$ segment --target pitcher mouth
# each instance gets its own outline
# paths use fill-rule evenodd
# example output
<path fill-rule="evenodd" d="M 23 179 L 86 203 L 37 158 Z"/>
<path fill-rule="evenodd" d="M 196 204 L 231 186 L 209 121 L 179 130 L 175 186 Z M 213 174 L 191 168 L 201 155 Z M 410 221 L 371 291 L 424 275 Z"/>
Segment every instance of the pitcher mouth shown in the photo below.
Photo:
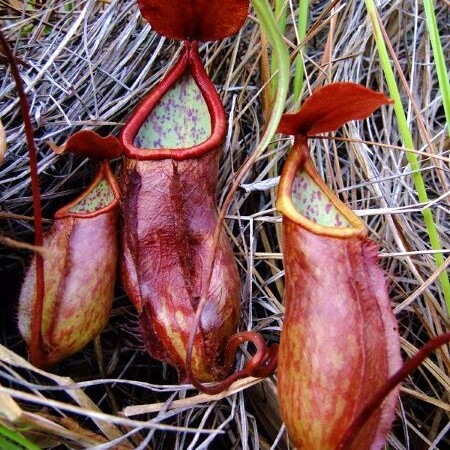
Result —
<path fill-rule="evenodd" d="M 340 200 L 323 181 L 317 171 L 310 156 L 306 136 L 297 135 L 287 160 L 283 168 L 279 186 L 276 204 L 277 208 L 285 217 L 309 231 L 318 235 L 341 238 L 348 238 L 354 236 L 366 237 L 367 230 L 363 222 L 355 215 L 353 211 Z M 303 210 L 299 200 L 295 205 L 294 192 L 294 184 L 300 175 L 304 184 L 300 183 L 299 190 L 305 190 L 314 186 L 318 192 L 312 192 L 311 197 L 315 195 L 322 197 L 324 202 L 316 207 L 323 210 L 309 215 L 307 209 Z M 329 215 L 325 218 L 321 217 L 322 211 Z M 306 204 L 306 198 L 302 201 Z"/>
<path fill-rule="evenodd" d="M 107 160 L 103 160 L 97 173 L 93 180 L 81 195 L 71 202 L 56 212 L 55 218 L 73 217 L 85 219 L 95 217 L 113 209 L 119 204 L 120 195 L 116 180 Z"/>
<path fill-rule="evenodd" d="M 183 52 L 173 68 L 151 93 L 146 96 L 136 109 L 127 122 L 122 131 L 120 138 L 124 155 L 128 158 L 139 160 L 154 160 L 171 159 L 179 161 L 191 158 L 197 158 L 212 150 L 216 149 L 221 146 L 226 134 L 226 115 L 220 98 L 213 84 L 209 78 L 200 59 L 197 42 L 185 42 Z M 162 99 L 186 73 L 190 73 L 203 98 L 209 113 L 210 125 L 210 133 L 208 137 L 197 144 L 184 147 L 177 147 L 137 146 L 136 139 L 141 128 Z"/>

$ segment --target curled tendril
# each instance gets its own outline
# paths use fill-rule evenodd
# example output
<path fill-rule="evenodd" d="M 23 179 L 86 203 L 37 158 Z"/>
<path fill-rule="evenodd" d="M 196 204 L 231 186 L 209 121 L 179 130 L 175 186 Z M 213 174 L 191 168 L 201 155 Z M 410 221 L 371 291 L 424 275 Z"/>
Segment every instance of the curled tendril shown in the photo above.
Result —
<path fill-rule="evenodd" d="M 244 368 L 233 373 L 221 381 L 214 385 L 205 385 L 193 377 L 190 380 L 195 387 L 206 394 L 213 395 L 217 394 L 229 388 L 231 384 L 240 379 L 248 376 L 259 377 L 266 377 L 273 373 L 277 366 L 278 346 L 275 344 L 269 347 L 266 343 L 261 335 L 254 332 L 248 331 L 235 334 L 230 339 L 225 350 L 225 359 L 224 366 L 227 371 L 232 367 L 238 350 L 241 345 L 246 342 L 252 343 L 256 349 L 255 353 L 246 364 Z"/>

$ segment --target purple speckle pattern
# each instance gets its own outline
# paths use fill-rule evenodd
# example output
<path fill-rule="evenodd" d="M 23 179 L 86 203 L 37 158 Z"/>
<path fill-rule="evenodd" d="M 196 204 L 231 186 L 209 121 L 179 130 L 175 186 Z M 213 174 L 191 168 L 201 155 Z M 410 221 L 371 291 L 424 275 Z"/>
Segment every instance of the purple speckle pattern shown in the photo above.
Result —
<path fill-rule="evenodd" d="M 299 171 L 294 179 L 292 187 L 292 201 L 298 212 L 313 222 L 323 226 L 340 228 L 345 227 L 349 227 L 350 225 L 346 218 L 338 211 L 329 198 L 320 188 L 306 172 Z"/>
<path fill-rule="evenodd" d="M 191 74 L 187 71 L 164 96 L 154 109 L 141 127 L 134 141 L 135 147 L 150 149 L 170 148 L 179 149 L 197 145 L 208 139 L 211 133 L 211 120 L 207 105 L 200 90 Z"/>
<path fill-rule="evenodd" d="M 74 213 L 88 213 L 95 212 L 109 205 L 114 199 L 114 194 L 108 182 L 104 178 L 83 198 L 75 205 L 71 208 L 70 208 L 69 212 Z"/>

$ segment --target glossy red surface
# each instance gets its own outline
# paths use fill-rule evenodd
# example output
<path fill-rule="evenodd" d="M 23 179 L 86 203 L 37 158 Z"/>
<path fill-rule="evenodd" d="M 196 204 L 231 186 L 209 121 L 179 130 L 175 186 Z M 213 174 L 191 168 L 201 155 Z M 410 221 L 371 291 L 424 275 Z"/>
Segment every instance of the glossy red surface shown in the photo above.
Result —
<path fill-rule="evenodd" d="M 226 127 L 225 114 L 219 98 L 200 62 L 195 44 L 188 44 L 178 63 L 156 89 L 143 100 L 123 129 L 121 140 L 124 150 L 121 178 L 122 203 L 121 277 L 126 290 L 139 313 L 140 327 L 147 350 L 155 358 L 169 362 L 179 370 L 180 376 L 184 378 L 187 343 L 193 326 L 196 309 L 207 274 L 206 264 L 213 249 L 213 235 L 217 223 L 216 196 L 220 150 Z M 240 280 L 234 256 L 226 235 L 222 231 L 208 291 L 208 297 L 194 341 L 192 364 L 194 377 L 203 381 L 210 381 L 224 376 L 220 357 L 228 339 L 236 330 L 239 318 Z M 135 146 L 136 136 L 141 126 L 154 108 L 180 77 L 191 72 L 208 106 L 212 131 L 207 139 L 190 148 L 139 148 Z"/>
<path fill-rule="evenodd" d="M 376 261 L 377 249 L 373 243 L 360 236 L 342 238 L 318 236 L 284 217 L 283 222 L 283 242 L 286 277 L 286 310 L 279 351 L 278 388 L 282 415 L 290 435 L 298 448 L 332 450 L 336 448 L 353 419 L 369 398 L 401 365 L 397 325 L 392 313 L 383 274 Z M 397 393 L 396 389 L 360 431 L 351 449 L 378 449 L 382 446 L 394 416 Z"/>
<path fill-rule="evenodd" d="M 164 36 L 179 40 L 206 41 L 219 40 L 233 35 L 239 31 L 246 19 L 250 0 L 138 0 L 139 7 L 144 18 L 149 21 L 153 29 Z"/>
<path fill-rule="evenodd" d="M 353 421 L 371 397 L 402 365 L 397 324 L 392 312 L 384 275 L 377 263 L 377 247 L 366 238 L 367 232 L 362 222 L 325 184 L 312 163 L 307 142 L 307 136 L 334 130 L 350 120 L 365 118 L 382 104 L 391 103 L 386 96 L 353 83 L 333 83 L 317 90 L 307 99 L 299 112 L 283 116 L 278 132 L 296 135 L 295 142 L 282 173 L 278 192 L 277 205 L 283 215 L 283 244 L 286 287 L 285 297 L 286 309 L 279 350 L 278 387 L 281 413 L 289 434 L 298 449 L 336 450 L 349 429 L 356 434 L 349 449 L 356 450 L 379 450 L 383 445 L 395 414 L 398 389 L 391 392 L 380 407 L 359 430 L 351 430 Z M 308 200 L 298 188 L 305 185 L 314 195 L 327 198 L 323 208 L 334 206 L 340 221 L 332 221 L 319 211 L 308 219 L 296 206 L 303 207 L 298 199 Z M 296 180 L 303 181 L 292 188 Z M 346 226 L 337 226 L 344 220 Z"/>
<path fill-rule="evenodd" d="M 40 353 L 41 359 L 33 363 L 38 366 L 45 367 L 53 365 L 81 349 L 99 333 L 108 322 L 113 299 L 118 253 L 117 235 L 119 198 L 116 183 L 107 163 L 103 163 L 95 180 L 88 190 L 101 179 L 108 180 L 114 193 L 112 203 L 94 213 L 81 214 L 72 214 L 68 211 L 70 204 L 57 212 L 54 223 L 44 238 L 44 246 L 46 253 L 44 260 L 45 290 L 42 319 L 40 326 L 42 347 Z M 26 342 L 30 345 L 32 335 L 31 330 L 36 319 L 33 314 L 36 297 L 36 279 L 35 270 L 36 258 L 33 258 L 22 287 L 19 303 L 19 328 Z"/>
<path fill-rule="evenodd" d="M 61 148 L 51 144 L 52 149 L 57 153 L 74 153 L 80 156 L 87 157 L 98 160 L 118 158 L 121 154 L 122 150 L 119 140 L 115 136 L 109 135 L 105 137 L 101 137 L 95 132 L 91 130 L 82 130 L 71 135 L 66 143 Z"/>
<path fill-rule="evenodd" d="M 299 112 L 292 114 L 284 114 L 281 120 L 277 132 L 285 134 L 311 136 L 336 130 L 348 121 L 353 120 L 363 119 L 367 117 L 374 111 L 382 105 L 392 103 L 392 102 L 385 94 L 374 91 L 356 83 L 343 82 L 329 84 L 315 90 L 310 97 L 306 99 Z"/>

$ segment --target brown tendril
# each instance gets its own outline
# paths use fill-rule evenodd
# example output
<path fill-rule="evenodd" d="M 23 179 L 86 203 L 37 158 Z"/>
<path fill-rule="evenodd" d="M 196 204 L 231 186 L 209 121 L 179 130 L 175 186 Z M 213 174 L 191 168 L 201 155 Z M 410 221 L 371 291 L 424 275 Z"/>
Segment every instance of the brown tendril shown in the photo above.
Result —
<path fill-rule="evenodd" d="M 256 377 L 265 377 L 273 373 L 277 365 L 278 345 L 273 345 L 268 347 L 262 336 L 260 334 L 250 331 L 234 334 L 230 339 L 225 350 L 225 359 L 224 366 L 226 370 L 230 369 L 233 365 L 236 354 L 239 348 L 243 343 L 248 342 L 252 343 L 256 348 L 256 352 L 245 365 L 243 369 L 238 370 L 214 385 L 206 385 L 191 376 L 190 381 L 197 389 L 209 395 L 214 395 L 219 393 L 228 389 L 231 384 L 242 378 L 251 376 Z"/>

